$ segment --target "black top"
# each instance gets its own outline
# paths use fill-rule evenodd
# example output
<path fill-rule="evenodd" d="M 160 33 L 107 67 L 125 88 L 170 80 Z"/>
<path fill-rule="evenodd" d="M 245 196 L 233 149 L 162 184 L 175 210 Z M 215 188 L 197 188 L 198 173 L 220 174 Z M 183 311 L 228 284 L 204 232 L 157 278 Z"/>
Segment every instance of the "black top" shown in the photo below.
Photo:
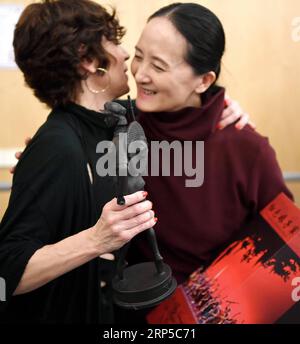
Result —
<path fill-rule="evenodd" d="M 115 263 L 98 258 L 91 261 L 31 292 L 22 295 L 12 296 L 28 262 L 35 251 L 46 245 L 53 244 L 94 225 L 100 216 L 103 206 L 115 196 L 114 184 L 111 177 L 98 177 L 95 170 L 97 161 L 102 155 L 96 153 L 97 143 L 103 140 L 112 140 L 115 122 L 110 116 L 88 110 L 73 103 L 52 111 L 44 125 L 42 125 L 22 155 L 15 172 L 9 204 L 0 226 L 0 277 L 6 280 L 6 302 L 0 302 L 0 322 L 87 323 L 111 323 L 113 319 L 109 283 L 107 288 L 99 288 L 102 280 L 109 282 Z M 93 184 L 89 175 L 87 166 L 89 162 L 93 176 Z"/>

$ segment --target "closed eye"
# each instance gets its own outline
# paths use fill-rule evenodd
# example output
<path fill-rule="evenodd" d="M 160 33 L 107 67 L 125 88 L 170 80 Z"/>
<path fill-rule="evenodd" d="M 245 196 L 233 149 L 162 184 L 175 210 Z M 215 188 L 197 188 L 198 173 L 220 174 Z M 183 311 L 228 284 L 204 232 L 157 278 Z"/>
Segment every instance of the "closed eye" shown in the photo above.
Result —
<path fill-rule="evenodd" d="M 160 72 L 166 72 L 164 71 L 166 70 L 161 67 L 157 65 L 153 64 L 152 64 L 155 69 Z"/>
<path fill-rule="evenodd" d="M 134 59 L 135 59 L 139 61 L 141 61 L 142 60 L 142 56 L 136 55 L 135 54 Z"/>

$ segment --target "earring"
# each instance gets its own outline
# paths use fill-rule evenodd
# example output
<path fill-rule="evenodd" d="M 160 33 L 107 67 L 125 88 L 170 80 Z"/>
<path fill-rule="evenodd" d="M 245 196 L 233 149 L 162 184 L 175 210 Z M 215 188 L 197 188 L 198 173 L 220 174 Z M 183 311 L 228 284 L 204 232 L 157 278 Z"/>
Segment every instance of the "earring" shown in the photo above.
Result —
<path fill-rule="evenodd" d="M 91 93 L 96 94 L 102 93 L 106 91 L 109 88 L 110 84 L 110 78 L 108 72 L 105 68 L 99 68 L 101 67 L 97 68 L 97 72 L 96 73 L 99 71 L 108 76 L 108 83 L 106 87 L 100 90 L 96 90 L 90 87 L 87 82 L 87 79 L 85 80 L 84 81 L 87 88 Z"/>

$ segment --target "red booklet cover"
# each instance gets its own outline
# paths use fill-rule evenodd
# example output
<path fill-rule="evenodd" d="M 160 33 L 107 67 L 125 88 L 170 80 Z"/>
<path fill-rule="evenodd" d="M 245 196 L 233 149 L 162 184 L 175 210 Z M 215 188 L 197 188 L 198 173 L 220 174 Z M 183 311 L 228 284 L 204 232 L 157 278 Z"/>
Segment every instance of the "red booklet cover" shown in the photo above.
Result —
<path fill-rule="evenodd" d="M 147 319 L 150 324 L 227 324 L 231 323 L 240 324 L 267 324 L 274 323 L 292 309 L 300 298 L 300 209 L 288 198 L 284 194 L 280 194 L 249 224 L 215 260 L 205 271 L 198 270 L 194 272 L 186 282 L 179 286 L 173 295 L 148 314 Z M 292 321 L 300 323 L 300 313 L 297 313 Z"/>

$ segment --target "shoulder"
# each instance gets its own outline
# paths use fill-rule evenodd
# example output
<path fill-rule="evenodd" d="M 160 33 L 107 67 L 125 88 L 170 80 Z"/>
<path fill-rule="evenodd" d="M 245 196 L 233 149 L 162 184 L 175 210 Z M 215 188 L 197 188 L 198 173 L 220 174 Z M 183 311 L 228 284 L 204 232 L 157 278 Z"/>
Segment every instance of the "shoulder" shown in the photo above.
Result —
<path fill-rule="evenodd" d="M 80 163 L 84 160 L 84 156 L 81 145 L 80 140 L 78 136 L 70 124 L 59 115 L 51 113 L 46 121 L 38 130 L 22 154 L 21 158 L 17 165 L 14 177 L 14 180 L 24 180 L 28 179 L 32 180 L 32 176 L 37 175 L 40 173 L 50 173 L 59 170 L 61 174 L 63 171 L 72 170 L 78 167 Z"/>
<path fill-rule="evenodd" d="M 267 154 L 269 150 L 269 152 L 274 151 L 270 144 L 268 137 L 262 135 L 258 132 L 254 130 L 248 125 L 242 130 L 237 130 L 233 125 L 217 132 L 213 135 L 213 141 L 221 147 L 223 147 L 228 150 L 229 149 L 235 152 L 245 153 L 250 154 L 258 154 L 262 153 Z"/>
<path fill-rule="evenodd" d="M 241 130 L 237 130 L 234 125 L 217 132 L 212 136 L 207 145 L 206 149 L 212 156 L 216 156 L 230 169 L 231 167 L 233 171 L 238 172 L 240 176 L 249 177 L 249 179 L 254 172 L 258 175 L 267 171 L 270 173 L 280 174 L 275 151 L 269 142 L 268 138 L 253 130 L 251 127 L 247 127 Z"/>
<path fill-rule="evenodd" d="M 78 155 L 81 151 L 81 145 L 80 138 L 72 122 L 72 117 L 68 117 L 68 113 L 64 113 L 59 111 L 52 111 L 43 125 L 37 131 L 24 153 L 24 158 L 27 154 L 40 153 L 46 153 L 48 157 L 51 156 L 59 158 L 60 157 L 65 158 L 63 157 Z"/>

